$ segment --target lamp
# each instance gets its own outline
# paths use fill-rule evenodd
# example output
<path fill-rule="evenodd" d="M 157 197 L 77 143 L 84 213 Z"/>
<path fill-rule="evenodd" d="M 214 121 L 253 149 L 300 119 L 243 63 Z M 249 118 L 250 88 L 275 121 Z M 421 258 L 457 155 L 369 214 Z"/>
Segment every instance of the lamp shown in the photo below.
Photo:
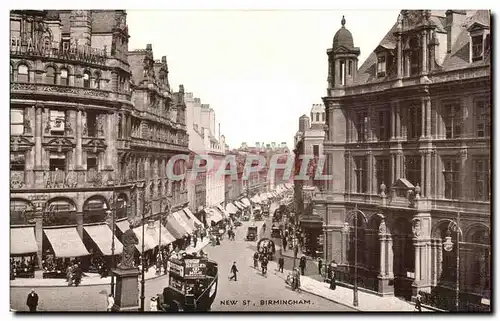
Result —
<path fill-rule="evenodd" d="M 111 224 L 112 235 L 111 246 L 111 268 L 115 268 L 115 214 L 114 210 L 110 209 L 104 202 L 103 206 L 108 217 L 111 216 L 112 221 Z M 115 274 L 111 273 L 111 282 L 110 286 L 111 286 L 110 292 L 114 297 L 115 280 L 114 275 Z"/>
<path fill-rule="evenodd" d="M 456 244 L 457 242 L 456 251 L 456 276 L 455 299 L 455 311 L 459 311 L 460 280 L 460 236 L 462 232 L 460 228 L 460 216 L 461 212 L 457 212 L 457 222 L 450 221 L 448 228 L 448 234 L 445 238 L 445 240 L 443 243 L 443 249 L 449 253 L 453 248 L 453 244 L 451 236 L 451 231 L 456 232 L 456 239 L 457 237 Z"/>

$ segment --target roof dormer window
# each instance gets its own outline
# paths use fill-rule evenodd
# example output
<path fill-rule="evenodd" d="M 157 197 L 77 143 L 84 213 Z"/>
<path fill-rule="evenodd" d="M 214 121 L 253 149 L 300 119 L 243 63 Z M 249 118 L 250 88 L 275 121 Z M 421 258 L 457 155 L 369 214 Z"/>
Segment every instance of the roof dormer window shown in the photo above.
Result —
<path fill-rule="evenodd" d="M 470 36 L 470 56 L 471 62 L 479 61 L 484 59 L 485 55 L 489 52 L 490 46 L 489 27 L 483 24 L 478 22 L 474 22 L 468 29 Z"/>
<path fill-rule="evenodd" d="M 483 37 L 482 35 L 479 35 L 471 37 L 472 51 L 472 62 L 482 60 L 483 58 Z"/>
<path fill-rule="evenodd" d="M 386 76 L 387 68 L 386 62 L 387 60 L 387 54 L 385 53 L 379 53 L 377 57 L 377 77 L 384 77 Z"/>

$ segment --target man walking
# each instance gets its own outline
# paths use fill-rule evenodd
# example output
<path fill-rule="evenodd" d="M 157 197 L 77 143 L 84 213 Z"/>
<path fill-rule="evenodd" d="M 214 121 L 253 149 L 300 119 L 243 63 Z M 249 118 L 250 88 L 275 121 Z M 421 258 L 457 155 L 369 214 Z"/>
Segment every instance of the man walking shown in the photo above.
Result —
<path fill-rule="evenodd" d="M 301 274 L 304 275 L 305 273 L 306 264 L 306 260 L 305 256 L 300 257 L 299 266 L 301 270 Z"/>
<path fill-rule="evenodd" d="M 239 272 L 236 266 L 236 262 L 233 262 L 233 264 L 231 268 L 231 271 L 232 275 L 229 280 L 231 281 L 234 278 L 235 281 L 237 281 L 237 272 Z"/>
<path fill-rule="evenodd" d="M 282 274 L 283 272 L 284 264 L 284 260 L 283 256 L 281 256 L 278 261 L 278 266 L 279 264 L 278 272 L 279 270 Z"/>
<path fill-rule="evenodd" d="M 29 308 L 30 313 L 31 312 L 37 312 L 38 298 L 39 300 L 38 295 L 33 288 L 31 291 L 28 295 L 27 299 L 26 304 Z"/>
<path fill-rule="evenodd" d="M 283 250 L 286 251 L 288 243 L 287 240 L 286 236 L 283 236 L 282 241 L 283 246 Z"/>
<path fill-rule="evenodd" d="M 321 256 L 318 260 L 318 273 L 321 277 L 322 272 L 321 274 L 322 270 L 323 262 Z"/>

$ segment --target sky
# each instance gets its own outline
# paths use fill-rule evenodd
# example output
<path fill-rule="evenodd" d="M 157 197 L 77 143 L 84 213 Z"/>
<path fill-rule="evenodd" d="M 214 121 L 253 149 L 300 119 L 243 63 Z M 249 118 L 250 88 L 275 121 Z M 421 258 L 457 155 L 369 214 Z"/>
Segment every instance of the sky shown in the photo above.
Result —
<path fill-rule="evenodd" d="M 370 11 L 348 10 L 337 11 L 289 10 L 196 10 L 134 10 L 127 10 L 127 21 L 129 28 L 129 50 L 144 49 L 148 43 L 152 43 L 155 60 L 167 55 L 170 85 L 176 92 L 182 83 L 186 92 L 191 92 L 215 110 L 217 122 L 221 123 L 221 134 L 225 135 L 227 144 L 232 148 L 238 148 L 243 141 L 252 146 L 257 142 L 285 142 L 292 149 L 294 136 L 298 129 L 298 120 L 301 115 L 308 114 L 313 103 L 322 103 L 321 98 L 326 95 L 327 81 L 327 49 L 332 47 L 333 36 L 341 26 L 342 14 L 346 20 L 346 27 L 353 34 L 354 44 L 361 49 L 359 60 L 363 62 L 396 21 L 399 10 Z"/>

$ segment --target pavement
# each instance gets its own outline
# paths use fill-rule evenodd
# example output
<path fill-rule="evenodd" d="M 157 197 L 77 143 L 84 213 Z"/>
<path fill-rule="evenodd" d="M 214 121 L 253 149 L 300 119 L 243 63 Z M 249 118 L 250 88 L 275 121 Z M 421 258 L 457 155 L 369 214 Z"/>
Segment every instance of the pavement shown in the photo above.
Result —
<path fill-rule="evenodd" d="M 65 279 L 51 279 L 29 278 L 17 278 L 10 281 L 10 286 L 13 287 L 68 287 L 68 284 Z M 103 278 L 101 278 L 99 274 L 90 273 L 86 273 L 86 276 L 83 277 L 81 283 L 79 287 L 85 286 L 102 285 L 109 285 L 111 282 L 111 276 Z M 203 242 L 199 241 L 198 242 L 196 247 L 190 246 L 186 249 L 187 253 L 197 252 L 205 248 L 209 243 L 209 238 L 204 238 Z M 152 265 L 145 273 L 145 280 L 153 279 L 163 276 L 156 274 L 156 267 Z"/>

